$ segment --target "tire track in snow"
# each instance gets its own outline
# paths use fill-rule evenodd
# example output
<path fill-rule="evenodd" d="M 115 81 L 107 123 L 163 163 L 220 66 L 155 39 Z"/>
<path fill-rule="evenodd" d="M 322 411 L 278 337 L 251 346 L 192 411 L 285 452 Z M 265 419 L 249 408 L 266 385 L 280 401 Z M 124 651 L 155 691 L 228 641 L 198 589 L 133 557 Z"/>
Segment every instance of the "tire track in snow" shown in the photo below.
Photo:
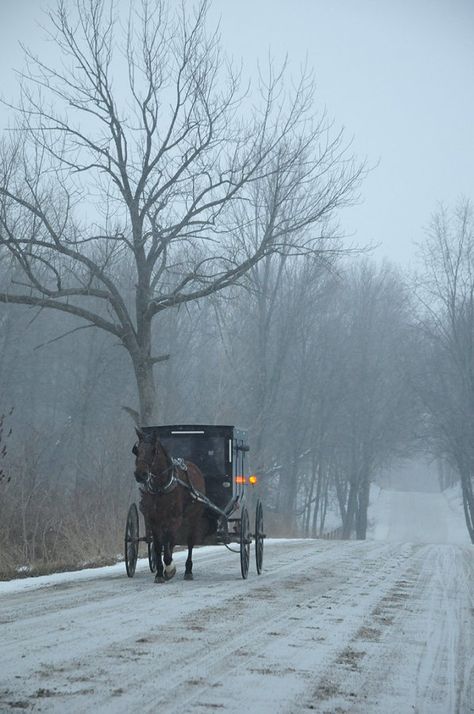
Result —
<path fill-rule="evenodd" d="M 412 701 L 422 713 L 420 703 L 431 692 L 443 704 L 454 703 L 462 713 L 472 693 L 467 682 L 472 670 L 472 640 L 460 621 L 472 603 L 472 553 L 469 549 L 388 543 L 301 541 L 275 544 L 266 549 L 264 574 L 258 578 L 253 572 L 246 582 L 238 577 L 238 559 L 225 551 L 196 553 L 196 580 L 190 584 L 178 579 L 164 586 L 154 586 L 151 574 L 141 573 L 135 580 L 103 578 L 11 596 L 0 602 L 0 620 L 11 619 L 16 606 L 18 620 L 0 625 L 0 636 L 7 647 L 0 652 L 0 712 L 7 702 L 22 702 L 28 709 L 44 712 L 155 712 L 205 712 L 219 709 L 231 713 L 301 712 L 309 709 L 324 712 L 408 712 Z M 439 613 L 454 603 L 458 603 L 436 631 Z M 430 665 L 423 649 L 429 640 Z M 436 680 L 441 669 L 447 672 L 445 679 Z M 72 619 L 70 627 L 60 630 L 66 619 Z M 28 650 L 24 658 L 17 659 L 22 647 Z M 447 573 L 456 584 L 445 584 Z M 422 663 L 416 673 L 409 668 Z M 470 595 L 459 598 L 460 589 Z"/>
<path fill-rule="evenodd" d="M 418 714 L 436 714 L 465 713 L 474 711 L 473 650 L 473 572 L 472 549 L 449 546 L 425 546 L 417 549 L 412 560 L 391 589 L 369 614 L 366 621 L 341 656 L 329 662 L 324 673 L 299 709 L 323 712 L 350 712 L 354 714 L 399 714 L 406 711 L 414 711 Z"/>
<path fill-rule="evenodd" d="M 29 666 L 26 695 L 31 696 L 49 682 L 56 682 L 57 693 L 48 700 L 48 711 L 61 710 L 61 694 L 79 681 L 86 685 L 94 684 L 95 689 L 103 687 L 109 700 L 111 689 L 120 689 L 120 684 L 127 680 L 127 669 L 135 659 L 134 680 L 145 680 L 143 686 L 146 691 L 150 672 L 142 670 L 147 642 L 135 643 L 157 628 L 162 635 L 165 631 L 160 625 L 169 604 L 175 610 L 169 627 L 180 632 L 179 623 L 191 619 L 206 619 L 213 610 L 224 620 L 235 617 L 236 610 L 243 611 L 241 627 L 243 631 L 233 650 L 246 646 L 261 618 L 261 601 L 271 602 L 268 587 L 281 595 L 281 581 L 293 583 L 294 573 L 302 570 L 304 562 L 311 561 L 312 573 L 317 581 L 323 567 L 327 573 L 319 583 L 320 589 L 329 588 L 338 571 L 345 571 L 347 556 L 340 553 L 341 544 L 316 542 L 274 545 L 267 549 L 267 570 L 262 577 L 243 582 L 234 574 L 239 560 L 222 553 L 208 557 L 203 552 L 196 562 L 196 571 L 202 574 L 194 583 L 174 582 L 162 588 L 151 583 L 148 576 L 130 589 L 131 582 L 124 579 L 122 587 L 115 579 L 109 586 L 101 580 L 69 587 L 55 593 L 48 589 L 35 593 L 38 600 L 34 616 L 28 614 L 31 603 L 31 592 L 26 598 L 25 607 L 21 606 L 21 597 L 15 596 L 15 600 L 19 621 L 3 630 L 5 641 L 9 638 L 9 663 L 11 676 Z M 257 607 L 255 615 L 236 605 L 239 597 L 250 598 Z M 371 547 L 372 558 L 382 559 L 389 546 L 378 544 Z M 231 627 L 226 626 L 221 636 L 231 646 L 236 636 Z M 178 669 L 184 654 L 184 643 L 177 642 L 174 646 Z M 64 596 L 74 600 L 74 606 L 66 611 L 73 621 L 64 620 Z M 294 594 L 289 587 L 290 596 L 277 606 L 291 609 Z M 194 631 L 192 645 L 201 645 L 198 632 Z M 160 638 L 152 649 L 152 659 L 160 649 Z M 21 653 L 26 641 L 28 652 L 23 663 Z M 73 710 L 74 697 L 68 695 L 68 709 Z M 41 609 L 48 603 L 48 614 L 42 618 Z M 109 602 L 104 596 L 104 588 L 111 591 Z M 351 544 L 353 551 L 365 550 L 357 544 Z M 57 596 L 55 618 L 51 601 Z M 114 592 L 115 587 L 121 588 L 121 593 Z M 268 629 L 266 621 L 260 630 Z M 31 672 L 32 661 L 37 667 Z M 78 712 L 84 705 L 78 702 Z M 16 642 L 17 651 L 11 651 Z M 272 620 L 275 611 L 270 610 Z M 113 669 L 116 674 L 110 678 Z M 119 663 L 116 667 L 117 652 Z"/>
<path fill-rule="evenodd" d="M 225 658 L 208 656 L 199 666 L 201 685 L 184 697 L 181 687 L 179 703 L 170 699 L 162 701 L 166 711 L 171 712 L 190 711 L 194 703 L 197 711 L 222 705 L 227 712 L 242 712 L 242 706 L 238 693 L 245 690 L 245 674 L 242 678 L 233 669 L 232 663 L 238 654 L 245 656 L 244 664 L 247 671 L 272 680 L 270 698 L 267 691 L 259 700 L 259 684 L 255 682 L 255 698 L 251 711 L 260 712 L 286 711 L 291 702 L 299 699 L 320 670 L 325 668 L 327 659 L 331 652 L 339 653 L 352 634 L 359 629 L 361 620 L 382 587 L 388 589 L 411 552 L 411 547 L 404 547 L 402 555 L 397 547 L 395 554 L 386 548 L 374 558 L 366 557 L 361 561 L 354 557 L 351 547 L 356 548 L 355 544 L 346 544 L 346 553 L 333 562 L 332 574 L 339 571 L 339 577 L 333 577 L 334 584 L 325 572 L 320 580 L 318 593 L 314 593 L 314 581 L 308 576 L 297 578 L 285 584 L 291 594 L 287 608 L 277 614 L 270 612 L 264 622 L 250 628 L 250 632 L 238 638 L 232 638 Z M 232 681 L 232 689 L 227 685 L 226 689 L 230 699 L 223 704 L 217 688 L 217 697 L 208 697 L 205 702 L 202 697 L 213 693 L 206 681 L 206 672 L 212 672 L 212 679 L 217 687 Z M 291 609 L 295 595 L 300 598 L 295 607 L 300 609 L 301 617 L 297 618 Z M 347 618 L 337 617 L 337 608 L 353 610 Z M 305 667 L 298 666 L 294 659 L 300 657 L 302 649 Z M 369 579 L 363 581 L 361 590 L 356 589 L 362 575 Z M 294 625 L 297 619 L 301 621 L 299 627 Z M 282 606 L 281 594 L 278 602 Z M 271 642 L 275 636 L 275 647 Z M 362 598 L 356 603 L 357 596 Z"/>

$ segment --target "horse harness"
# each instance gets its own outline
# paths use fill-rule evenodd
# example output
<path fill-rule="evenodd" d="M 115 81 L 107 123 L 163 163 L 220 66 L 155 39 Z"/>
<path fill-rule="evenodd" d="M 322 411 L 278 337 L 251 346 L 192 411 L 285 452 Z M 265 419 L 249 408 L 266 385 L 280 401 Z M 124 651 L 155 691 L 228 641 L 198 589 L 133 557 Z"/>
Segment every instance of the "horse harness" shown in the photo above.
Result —
<path fill-rule="evenodd" d="M 153 495 L 163 495 L 173 492 L 178 485 L 180 485 L 189 490 L 192 496 L 198 495 L 189 478 L 187 483 L 179 478 L 177 474 L 181 472 L 187 473 L 187 466 L 185 462 L 182 458 L 177 458 L 171 457 L 171 465 L 162 474 L 170 473 L 168 481 L 162 486 L 156 486 L 153 481 L 158 477 L 149 470 L 145 483 L 139 487 L 141 492 Z"/>
<path fill-rule="evenodd" d="M 227 517 L 227 514 L 210 501 L 206 496 L 195 488 L 188 476 L 187 483 L 178 477 L 177 473 L 183 472 L 187 475 L 188 469 L 184 459 L 180 458 L 170 457 L 171 465 L 162 474 L 170 473 L 169 480 L 162 486 L 155 486 L 154 481 L 158 476 L 149 470 L 145 482 L 139 486 L 141 493 L 156 496 L 169 494 L 179 485 L 186 489 L 189 493 L 192 499 L 210 507 L 213 511 L 218 513 L 222 516 Z M 137 444 L 132 448 L 132 452 L 136 455 Z"/>

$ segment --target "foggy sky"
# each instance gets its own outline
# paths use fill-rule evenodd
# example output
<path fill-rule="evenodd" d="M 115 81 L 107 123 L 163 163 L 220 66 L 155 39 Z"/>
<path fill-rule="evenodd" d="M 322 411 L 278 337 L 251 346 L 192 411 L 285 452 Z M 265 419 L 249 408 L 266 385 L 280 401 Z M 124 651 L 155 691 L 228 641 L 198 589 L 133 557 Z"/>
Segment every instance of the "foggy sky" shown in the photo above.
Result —
<path fill-rule="evenodd" d="M 473 119 L 474 35 L 474 3 L 467 0 L 214 0 L 212 18 L 219 19 L 224 48 L 249 68 L 258 60 L 265 62 L 269 52 L 280 60 L 287 54 L 295 77 L 306 58 L 315 71 L 320 105 L 326 107 L 336 126 L 345 126 L 348 137 L 354 137 L 353 149 L 374 168 L 362 187 L 362 205 L 346 211 L 341 218 L 344 229 L 360 244 L 381 243 L 375 254 L 410 265 L 414 255 L 413 242 L 423 239 L 423 230 L 439 200 L 451 205 L 461 196 L 474 197 L 474 123 Z M 0 0 L 0 33 L 1 91 L 4 96 L 15 94 L 15 80 L 10 68 L 23 64 L 19 40 L 39 50 L 37 21 L 44 21 L 40 8 L 49 4 L 36 0 Z M 2 129 L 6 123 L 6 113 L 0 110 Z"/>

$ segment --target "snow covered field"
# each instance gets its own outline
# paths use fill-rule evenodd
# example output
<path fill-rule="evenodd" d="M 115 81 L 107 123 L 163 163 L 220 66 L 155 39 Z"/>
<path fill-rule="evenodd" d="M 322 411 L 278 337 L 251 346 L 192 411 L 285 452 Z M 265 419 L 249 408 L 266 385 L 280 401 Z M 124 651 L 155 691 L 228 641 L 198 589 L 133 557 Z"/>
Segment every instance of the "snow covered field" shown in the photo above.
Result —
<path fill-rule="evenodd" d="M 250 714 L 311 711 L 328 712 L 443 714 L 474 711 L 474 556 L 457 509 L 444 495 L 381 491 L 371 507 L 372 539 L 365 542 L 315 541 L 273 541 L 266 544 L 263 573 L 259 578 L 253 568 L 247 581 L 240 580 L 238 557 L 221 548 L 202 549 L 195 554 L 195 582 L 182 581 L 185 553 L 177 554 L 178 577 L 164 586 L 154 585 L 146 564 L 141 564 L 133 581 L 126 578 L 123 566 L 0 584 L 0 712 L 19 710 L 42 712 L 243 712 Z"/>

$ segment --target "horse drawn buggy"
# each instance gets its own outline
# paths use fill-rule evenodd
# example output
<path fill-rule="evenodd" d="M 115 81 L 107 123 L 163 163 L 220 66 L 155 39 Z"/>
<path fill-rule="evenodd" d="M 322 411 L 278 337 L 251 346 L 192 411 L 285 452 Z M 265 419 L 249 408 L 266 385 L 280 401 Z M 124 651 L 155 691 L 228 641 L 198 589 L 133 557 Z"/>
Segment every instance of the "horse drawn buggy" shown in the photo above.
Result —
<path fill-rule="evenodd" d="M 264 538 L 262 504 L 251 488 L 256 484 L 256 477 L 247 473 L 247 454 L 249 450 L 246 433 L 231 426 L 189 425 L 147 427 L 137 430 L 138 439 L 132 450 L 136 458 L 135 476 L 140 488 L 140 507 L 145 523 L 145 534 L 140 537 L 138 508 L 134 502 L 129 508 L 125 532 L 125 560 L 127 576 L 134 577 L 140 542 L 147 543 L 149 568 L 155 574 L 155 582 L 164 582 L 172 578 L 176 571 L 173 561 L 173 548 L 178 545 L 187 546 L 188 554 L 184 579 L 192 579 L 192 550 L 195 545 L 210 545 L 221 544 L 240 555 L 241 577 L 248 578 L 251 542 L 255 542 L 255 558 L 257 574 L 262 572 Z"/>

